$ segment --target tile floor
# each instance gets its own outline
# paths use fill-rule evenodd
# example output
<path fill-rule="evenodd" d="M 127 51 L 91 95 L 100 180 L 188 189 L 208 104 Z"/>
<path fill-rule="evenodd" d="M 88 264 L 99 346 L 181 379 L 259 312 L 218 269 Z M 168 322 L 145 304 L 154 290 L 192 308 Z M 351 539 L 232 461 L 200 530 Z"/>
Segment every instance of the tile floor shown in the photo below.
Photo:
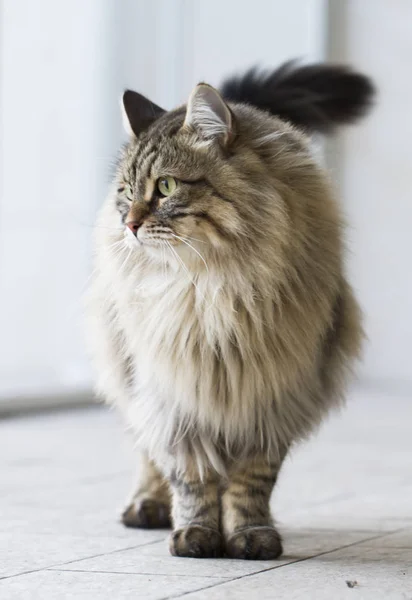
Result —
<path fill-rule="evenodd" d="M 157 600 L 183 597 L 188 600 L 233 599 L 377 600 L 381 599 L 412 600 L 412 398 L 358 391 L 352 393 L 347 411 L 332 417 L 312 440 L 296 450 L 285 465 L 273 502 L 273 509 L 284 537 L 285 552 L 281 560 L 269 562 L 181 559 L 168 556 L 166 532 L 127 530 L 117 521 L 119 513 L 130 486 L 133 468 L 131 443 L 114 413 L 102 407 L 5 420 L 0 424 L 0 600 L 57 600 L 61 599 L 108 600 L 138 599 Z"/>

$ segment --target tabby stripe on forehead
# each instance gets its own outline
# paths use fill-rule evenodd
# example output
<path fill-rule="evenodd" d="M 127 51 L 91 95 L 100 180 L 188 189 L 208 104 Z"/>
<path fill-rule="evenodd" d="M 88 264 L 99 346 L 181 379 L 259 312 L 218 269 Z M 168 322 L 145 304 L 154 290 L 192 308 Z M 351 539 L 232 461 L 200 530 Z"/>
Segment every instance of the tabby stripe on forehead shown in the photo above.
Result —
<path fill-rule="evenodd" d="M 158 124 L 157 128 L 155 130 L 156 134 L 162 133 L 167 135 L 169 139 L 175 136 L 181 129 L 183 124 L 184 113 L 183 111 L 176 114 L 172 117 L 169 117 L 170 121 L 167 123 Z"/>
<path fill-rule="evenodd" d="M 135 158 L 134 165 L 133 165 L 136 171 L 140 171 L 142 165 L 148 156 L 156 149 L 156 145 L 153 143 L 154 144 L 149 144 L 143 147 L 141 151 L 137 154 Z"/>
<path fill-rule="evenodd" d="M 139 174 L 143 175 L 150 176 L 150 172 L 153 164 L 156 158 L 158 151 L 156 147 L 151 153 L 147 154 L 144 160 L 140 162 L 138 167 L 136 167 L 136 171 L 140 173 Z"/>
<path fill-rule="evenodd" d="M 142 164 L 141 168 L 141 172 L 145 174 L 149 177 L 151 176 L 151 172 L 153 164 L 154 163 L 158 153 L 157 149 L 151 153 L 146 159 L 144 163 Z"/>
<path fill-rule="evenodd" d="M 129 175 L 131 174 L 133 175 L 135 171 L 135 165 L 138 158 L 143 148 L 142 142 L 140 142 L 135 149 L 132 156 L 130 167 L 130 171 Z"/>
<path fill-rule="evenodd" d="M 141 170 L 143 163 L 149 154 L 153 152 L 157 153 L 159 150 L 159 133 L 167 134 L 169 139 L 173 137 L 179 132 L 183 124 L 182 119 L 183 114 L 178 114 L 166 125 L 162 123 L 162 127 L 155 128 L 151 137 L 140 144 L 135 161 L 135 166 L 136 170 Z"/>
<path fill-rule="evenodd" d="M 135 167 L 137 171 L 141 170 L 143 164 L 149 156 L 156 154 L 158 151 L 158 146 L 157 142 L 151 142 L 153 143 L 148 143 L 136 157 L 135 163 Z"/>

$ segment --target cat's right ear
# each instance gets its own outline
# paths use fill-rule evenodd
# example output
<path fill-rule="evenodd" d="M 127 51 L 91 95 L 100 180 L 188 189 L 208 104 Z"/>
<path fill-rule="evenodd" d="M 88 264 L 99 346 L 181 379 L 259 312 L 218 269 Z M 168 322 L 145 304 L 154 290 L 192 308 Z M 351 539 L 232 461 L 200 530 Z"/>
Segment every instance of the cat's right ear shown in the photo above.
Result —
<path fill-rule="evenodd" d="M 123 122 L 126 131 L 130 136 L 137 137 L 140 133 L 146 129 L 165 112 L 164 110 L 139 93 L 130 90 L 126 90 L 123 95 L 121 103 Z"/>

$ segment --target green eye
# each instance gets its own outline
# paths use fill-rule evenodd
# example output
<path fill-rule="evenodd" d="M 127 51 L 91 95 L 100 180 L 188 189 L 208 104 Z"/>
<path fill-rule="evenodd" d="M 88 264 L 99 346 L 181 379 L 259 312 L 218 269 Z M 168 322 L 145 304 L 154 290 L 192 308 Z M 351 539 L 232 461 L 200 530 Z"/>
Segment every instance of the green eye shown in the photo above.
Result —
<path fill-rule="evenodd" d="M 170 176 L 166 176 L 158 179 L 157 182 L 157 189 L 163 196 L 167 197 L 173 194 L 177 187 L 177 183 L 176 179 Z"/>
<path fill-rule="evenodd" d="M 124 192 L 127 198 L 131 201 L 133 200 L 133 191 L 130 185 L 128 184 L 126 184 L 124 190 Z"/>

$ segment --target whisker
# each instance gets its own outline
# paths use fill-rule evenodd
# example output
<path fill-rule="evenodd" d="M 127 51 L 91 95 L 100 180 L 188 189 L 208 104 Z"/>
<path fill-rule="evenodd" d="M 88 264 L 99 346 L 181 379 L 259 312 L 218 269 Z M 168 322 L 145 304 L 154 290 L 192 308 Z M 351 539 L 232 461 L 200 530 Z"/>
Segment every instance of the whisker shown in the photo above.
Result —
<path fill-rule="evenodd" d="M 166 263 L 165 246 L 166 246 L 163 240 L 161 240 L 162 244 L 162 267 L 163 277 L 166 278 L 167 267 Z"/>
<path fill-rule="evenodd" d="M 107 245 L 107 249 L 110 249 L 116 247 L 120 245 L 124 245 L 124 238 L 113 243 L 108 246 Z"/>
<path fill-rule="evenodd" d="M 170 243 L 170 242 L 166 241 L 167 246 L 168 246 L 176 258 L 183 268 L 188 278 L 204 301 L 207 302 L 207 301 L 204 295 L 200 290 L 198 286 L 192 278 L 188 269 L 184 262 L 178 254 L 174 249 Z"/>
<path fill-rule="evenodd" d="M 130 249 L 129 253 L 124 261 L 121 266 L 119 270 L 119 273 L 122 273 L 123 271 L 123 269 L 127 263 L 133 251 L 133 249 Z"/>
<path fill-rule="evenodd" d="M 183 239 L 188 240 L 195 241 L 203 244 L 207 244 L 210 243 L 203 240 L 200 240 L 200 239 L 189 236 L 181 236 Z"/>
<path fill-rule="evenodd" d="M 128 248 L 129 247 L 124 244 L 121 244 L 121 245 L 114 247 L 114 249 L 110 248 L 112 247 L 109 248 L 111 252 L 112 256 L 117 257 L 122 255 Z"/>
<path fill-rule="evenodd" d="M 207 272 L 209 272 L 209 269 L 207 264 L 203 256 L 188 242 L 183 238 L 174 234 L 172 234 L 174 237 L 180 240 L 184 243 L 196 253 L 200 258 L 203 262 L 206 268 Z"/>
<path fill-rule="evenodd" d="M 177 260 L 183 268 L 189 279 L 193 285 L 197 288 L 197 287 L 194 281 L 190 275 L 190 273 L 187 267 L 182 259 L 174 249 L 168 241 L 166 241 L 167 246 L 168 246 L 174 255 Z"/>

